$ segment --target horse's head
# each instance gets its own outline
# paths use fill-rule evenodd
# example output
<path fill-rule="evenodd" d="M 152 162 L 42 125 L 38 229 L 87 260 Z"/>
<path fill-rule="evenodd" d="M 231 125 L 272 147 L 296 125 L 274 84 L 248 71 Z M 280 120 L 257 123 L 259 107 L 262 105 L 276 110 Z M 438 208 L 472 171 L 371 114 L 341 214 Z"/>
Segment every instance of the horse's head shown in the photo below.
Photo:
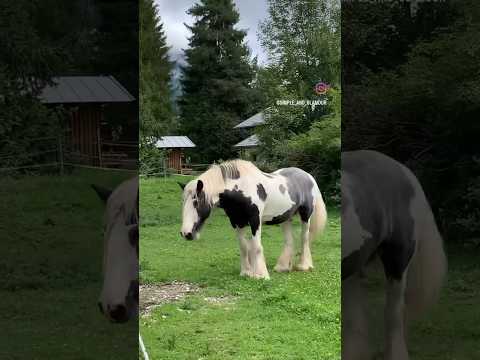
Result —
<path fill-rule="evenodd" d="M 99 187 L 93 186 L 97 193 L 106 203 L 104 230 L 103 280 L 103 284 L 98 305 L 101 312 L 111 321 L 121 323 L 127 321 L 138 313 L 138 259 L 139 235 L 137 209 L 138 191 L 128 187 L 128 182 L 123 184 L 113 193 Z"/>
<path fill-rule="evenodd" d="M 211 212 L 212 206 L 204 189 L 204 184 L 202 180 L 192 180 L 186 185 L 179 184 L 183 190 L 183 206 L 182 221 L 181 236 L 188 240 L 192 240 L 198 238 L 201 228 Z"/>

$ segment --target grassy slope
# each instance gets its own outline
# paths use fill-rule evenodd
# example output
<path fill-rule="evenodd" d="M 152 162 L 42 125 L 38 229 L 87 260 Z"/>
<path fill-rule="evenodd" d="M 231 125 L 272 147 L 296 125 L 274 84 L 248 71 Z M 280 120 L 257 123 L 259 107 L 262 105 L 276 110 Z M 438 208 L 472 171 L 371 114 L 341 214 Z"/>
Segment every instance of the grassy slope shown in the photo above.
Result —
<path fill-rule="evenodd" d="M 112 175 L 94 172 L 81 172 L 69 177 L 43 176 L 14 180 L 2 179 L 0 189 L 0 213 L 3 220 L 0 225 L 1 238 L 0 247 L 0 320 L 1 326 L 0 359 L 51 359 L 55 358 L 82 359 L 104 359 L 121 359 L 128 349 L 137 349 L 136 324 L 132 323 L 129 327 L 111 325 L 101 316 L 96 305 L 101 286 L 102 270 L 102 230 L 103 206 L 90 187 L 89 183 L 97 183 L 106 186 L 117 184 L 127 175 L 116 173 Z"/>
<path fill-rule="evenodd" d="M 340 355 L 340 238 L 339 215 L 331 211 L 327 236 L 316 241 L 313 248 L 315 270 L 310 273 L 277 274 L 271 271 L 272 281 L 257 281 L 239 277 L 239 251 L 234 232 L 223 212 L 217 209 L 204 228 L 200 240 L 191 242 L 184 241 L 179 236 L 181 217 L 181 192 L 173 177 L 166 181 L 161 178 L 141 181 L 141 278 L 143 282 L 157 283 L 181 280 L 198 284 L 203 288 L 200 292 L 181 301 L 157 308 L 151 316 L 141 318 L 140 330 L 152 359 L 338 359 Z M 282 235 L 279 226 L 264 227 L 263 242 L 269 270 L 273 268 L 282 246 Z M 228 296 L 233 298 L 223 304 L 211 304 L 204 299 L 210 296 Z M 298 223 L 296 229 L 298 239 Z"/>

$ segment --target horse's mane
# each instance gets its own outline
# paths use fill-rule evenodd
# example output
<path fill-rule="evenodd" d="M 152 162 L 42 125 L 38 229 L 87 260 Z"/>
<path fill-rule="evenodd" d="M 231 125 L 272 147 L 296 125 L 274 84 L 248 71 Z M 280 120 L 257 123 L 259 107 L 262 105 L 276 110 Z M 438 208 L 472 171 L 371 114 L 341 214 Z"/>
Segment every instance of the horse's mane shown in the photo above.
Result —
<path fill-rule="evenodd" d="M 230 179 L 236 179 L 251 174 L 260 173 L 260 170 L 252 163 L 248 161 L 239 159 L 235 159 L 224 162 L 220 164 L 214 164 L 210 166 L 208 170 L 199 176 L 197 180 L 202 180 L 204 187 L 204 191 L 208 199 L 211 199 L 216 194 L 222 192 L 225 188 L 226 182 Z M 191 186 L 196 186 L 196 181 Z M 189 189 L 193 191 L 195 189 Z"/>

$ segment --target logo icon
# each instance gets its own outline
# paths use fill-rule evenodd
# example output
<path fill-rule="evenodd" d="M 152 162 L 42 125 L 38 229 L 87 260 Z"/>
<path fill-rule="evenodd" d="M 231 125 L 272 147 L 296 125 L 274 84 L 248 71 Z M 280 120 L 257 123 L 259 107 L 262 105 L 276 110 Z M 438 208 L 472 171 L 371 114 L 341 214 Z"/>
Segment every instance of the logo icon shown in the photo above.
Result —
<path fill-rule="evenodd" d="M 329 84 L 322 82 L 320 82 L 316 84 L 314 90 L 317 95 L 324 95 L 330 90 L 331 86 Z"/>

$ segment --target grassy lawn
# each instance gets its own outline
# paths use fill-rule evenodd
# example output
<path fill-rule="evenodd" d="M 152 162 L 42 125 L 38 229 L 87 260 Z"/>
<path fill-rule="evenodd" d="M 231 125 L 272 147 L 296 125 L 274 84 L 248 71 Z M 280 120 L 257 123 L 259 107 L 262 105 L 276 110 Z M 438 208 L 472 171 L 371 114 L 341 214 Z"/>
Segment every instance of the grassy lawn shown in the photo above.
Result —
<path fill-rule="evenodd" d="M 141 226 L 140 230 L 141 246 L 140 250 L 141 282 L 158 284 L 171 282 L 175 280 L 188 282 L 200 286 L 200 291 L 181 300 L 157 307 L 152 314 L 140 318 L 140 329 L 150 356 L 154 360 L 181 359 L 340 359 L 340 228 L 338 211 L 330 210 L 326 236 L 317 240 L 313 246 L 315 270 L 309 273 L 294 272 L 287 274 L 274 273 L 273 268 L 280 253 L 283 241 L 281 230 L 279 226 L 264 226 L 262 240 L 271 277 L 270 281 L 254 280 L 240 277 L 239 250 L 234 231 L 221 209 L 216 210 L 206 224 L 199 240 L 188 242 L 180 238 L 179 233 L 181 221 L 181 190 L 176 183 L 177 177 L 166 179 L 150 179 L 141 181 Z M 210 298 L 227 299 L 227 301 L 211 302 Z M 297 222 L 295 229 L 298 241 L 299 227 Z"/>
<path fill-rule="evenodd" d="M 97 303 L 102 281 L 103 236 L 102 231 L 103 206 L 89 185 L 93 183 L 113 187 L 130 174 L 116 172 L 111 174 L 103 172 L 83 171 L 62 177 L 56 176 L 36 176 L 13 179 L 4 178 L 0 180 L 0 215 L 2 219 L 0 226 L 1 239 L 0 246 L 0 319 L 1 326 L 0 349 L 0 359 L 131 359 L 131 353 L 137 354 L 137 324 L 133 322 L 127 325 L 113 326 L 98 312 Z"/>

